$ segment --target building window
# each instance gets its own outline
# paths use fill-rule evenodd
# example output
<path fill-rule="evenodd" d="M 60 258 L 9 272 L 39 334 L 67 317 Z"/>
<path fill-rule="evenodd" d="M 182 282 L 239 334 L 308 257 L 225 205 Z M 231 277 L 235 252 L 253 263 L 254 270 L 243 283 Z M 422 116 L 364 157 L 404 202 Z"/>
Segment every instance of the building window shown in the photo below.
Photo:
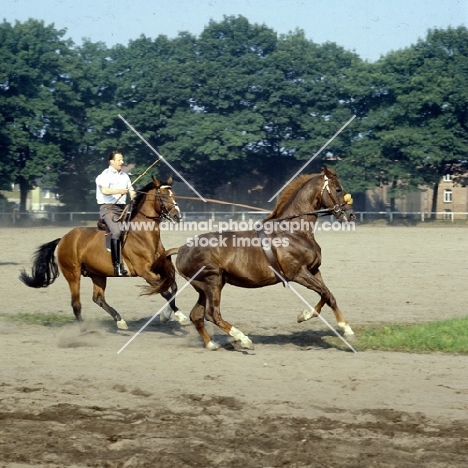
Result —
<path fill-rule="evenodd" d="M 451 210 L 444 210 L 444 220 L 453 220 L 453 215 Z"/>
<path fill-rule="evenodd" d="M 451 182 L 452 180 L 452 175 L 450 174 L 445 174 L 443 177 L 443 181 L 446 182 Z"/>
<path fill-rule="evenodd" d="M 452 202 L 452 190 L 450 190 L 446 189 L 445 191 L 444 189 L 444 203 L 448 203 Z"/>

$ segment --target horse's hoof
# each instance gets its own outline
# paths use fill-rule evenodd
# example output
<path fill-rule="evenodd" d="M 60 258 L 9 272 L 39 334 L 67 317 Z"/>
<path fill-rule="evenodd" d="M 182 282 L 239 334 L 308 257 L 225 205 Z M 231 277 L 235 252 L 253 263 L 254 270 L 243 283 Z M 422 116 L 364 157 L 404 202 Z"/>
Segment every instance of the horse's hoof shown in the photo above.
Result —
<path fill-rule="evenodd" d="M 358 341 L 356 336 L 353 332 L 352 334 L 347 334 L 349 335 L 344 334 L 344 338 L 349 342 L 354 343 Z"/>
<path fill-rule="evenodd" d="M 207 349 L 214 351 L 218 350 L 220 347 L 221 346 L 212 341 L 210 341 L 206 346 Z"/>
<path fill-rule="evenodd" d="M 300 323 L 308 320 L 312 318 L 317 316 L 315 309 L 309 310 L 305 309 L 302 313 L 297 316 L 297 322 Z"/>
<path fill-rule="evenodd" d="M 160 322 L 164 324 L 168 322 L 172 313 L 171 309 L 170 311 L 163 311 L 160 315 Z M 167 314 L 169 315 L 166 315 Z"/>
<path fill-rule="evenodd" d="M 128 330 L 128 326 L 126 322 L 123 319 L 116 322 L 117 324 L 117 328 L 121 330 Z"/>
<path fill-rule="evenodd" d="M 181 326 L 186 326 L 190 324 L 191 322 L 189 318 L 185 316 L 182 312 L 178 311 L 179 312 L 175 312 L 174 315 L 178 322 Z"/>
<path fill-rule="evenodd" d="M 241 341 L 241 344 L 242 348 L 248 349 L 250 350 L 254 350 L 254 346 L 251 340 L 249 339 Z"/>

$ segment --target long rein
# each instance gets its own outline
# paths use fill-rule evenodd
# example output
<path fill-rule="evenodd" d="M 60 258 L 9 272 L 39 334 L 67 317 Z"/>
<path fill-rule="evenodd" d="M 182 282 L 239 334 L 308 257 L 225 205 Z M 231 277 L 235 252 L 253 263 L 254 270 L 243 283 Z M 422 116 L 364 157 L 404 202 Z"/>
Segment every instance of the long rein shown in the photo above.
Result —
<path fill-rule="evenodd" d="M 342 212 L 342 207 L 346 205 L 346 203 L 341 205 L 336 205 L 332 208 L 324 208 L 307 212 L 298 213 L 296 214 L 281 218 L 275 218 L 274 221 L 283 221 L 296 218 L 303 216 L 305 216 L 317 214 L 320 216 L 324 216 Z"/>
<path fill-rule="evenodd" d="M 285 217 L 281 218 L 275 218 L 275 221 L 283 221 L 292 219 L 297 218 L 303 216 L 314 215 L 323 216 L 335 214 L 343 213 L 343 207 L 347 205 L 346 202 L 342 204 L 336 203 L 333 208 L 323 208 L 316 210 L 305 212 L 299 213 Z M 151 216 L 147 215 L 140 210 L 140 213 L 144 216 L 149 219 L 167 219 L 172 221 L 170 217 L 168 216 L 169 210 L 165 205 L 163 197 L 160 193 L 160 189 L 157 189 L 156 195 L 160 202 L 162 209 L 161 215 L 157 216 Z M 324 184 L 321 190 L 321 196 L 326 188 L 331 198 L 331 193 L 328 182 L 329 178 L 324 174 Z M 178 203 L 174 201 L 171 207 L 178 206 Z M 159 188 L 166 188 L 171 186 L 162 186 Z M 142 191 L 135 191 L 138 193 L 147 193 Z M 132 210 L 130 207 L 130 214 Z M 188 196 L 183 198 L 189 198 Z"/>

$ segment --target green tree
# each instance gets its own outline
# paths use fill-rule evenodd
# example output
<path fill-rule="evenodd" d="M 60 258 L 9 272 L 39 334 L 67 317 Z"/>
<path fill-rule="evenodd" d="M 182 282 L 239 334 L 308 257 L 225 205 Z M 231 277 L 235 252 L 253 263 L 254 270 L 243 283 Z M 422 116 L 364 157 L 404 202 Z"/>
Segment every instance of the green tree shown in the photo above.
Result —
<path fill-rule="evenodd" d="M 43 185 L 55 185 L 57 181 L 60 165 L 64 158 L 64 149 L 76 139 L 75 128 L 67 113 L 73 99 L 69 81 L 68 66 L 73 54 L 71 41 L 62 40 L 65 30 L 57 31 L 52 25 L 46 26 L 42 21 L 30 20 L 24 23 L 16 22 L 14 26 L 5 21 L 0 26 L 0 60 L 3 64 L 0 79 L 0 105 L 2 120 L 0 135 L 1 152 L 0 157 L 0 177 L 3 183 L 19 183 L 21 193 L 20 210 L 25 211 L 28 191 L 39 183 Z"/>
<path fill-rule="evenodd" d="M 117 115 L 120 114 L 156 149 L 169 159 L 164 151 L 163 146 L 168 137 L 164 131 L 176 113 L 180 113 L 189 108 L 194 86 L 194 72 L 193 63 L 195 52 L 194 44 L 195 38 L 187 33 L 181 33 L 173 41 L 162 35 L 153 40 L 144 36 L 129 43 L 128 47 L 118 46 L 110 50 L 111 65 L 109 72 L 113 75 L 111 79 L 116 83 L 114 111 L 106 131 L 110 139 L 123 150 L 127 160 L 136 164 L 135 174 L 140 173 L 154 161 L 156 156 L 125 124 Z M 152 172 L 167 172 L 165 165 L 161 164 Z M 146 179 L 140 179 L 143 185 L 151 175 L 147 174 Z"/>
<path fill-rule="evenodd" d="M 168 152 L 180 158 L 191 177 L 213 190 L 222 183 L 233 182 L 249 173 L 264 174 L 272 187 L 275 187 L 297 168 L 300 162 L 311 157 L 351 116 L 343 90 L 342 81 L 347 79 L 347 69 L 358 57 L 333 44 L 318 45 L 306 39 L 302 31 L 278 38 L 276 33 L 265 26 L 251 25 L 245 17 L 227 17 L 220 23 L 211 22 L 201 35 L 198 41 L 195 66 L 197 70 L 195 91 L 191 108 L 175 114 L 165 131 L 171 140 L 166 145 Z M 339 154 L 341 148 L 337 140 L 332 148 Z"/>
<path fill-rule="evenodd" d="M 66 204 L 67 209 L 88 209 L 95 208 L 95 176 L 107 166 L 107 154 L 118 147 L 116 122 L 118 111 L 118 104 L 115 99 L 117 84 L 117 78 L 114 71 L 115 66 L 109 49 L 102 42 L 94 43 L 85 40 L 82 45 L 75 49 L 75 56 L 69 70 L 70 82 L 75 100 L 71 99 L 72 105 L 66 108 L 67 114 L 74 124 L 76 131 L 76 137 L 72 146 L 68 148 L 66 159 L 61 163 L 58 184 L 61 201 Z"/>
<path fill-rule="evenodd" d="M 352 152 L 338 165 L 341 173 L 357 175 L 353 187 L 363 190 L 377 183 L 383 183 L 390 186 L 393 210 L 395 199 L 424 185 L 435 188 L 433 206 L 437 195 L 437 186 L 442 175 L 455 170 L 462 172 L 466 170 L 467 152 L 467 122 L 468 42 L 468 32 L 466 28 L 461 28 L 429 31 L 426 39 L 418 41 L 416 45 L 389 54 L 373 65 L 362 66 L 355 70 L 354 85 L 355 96 L 352 104 L 361 118 L 360 133 L 353 143 Z"/>
<path fill-rule="evenodd" d="M 284 179 L 297 163 L 311 158 L 352 115 L 347 102 L 349 98 L 345 92 L 345 83 L 348 79 L 348 69 L 360 58 L 333 43 L 319 45 L 306 39 L 303 30 L 279 37 L 277 49 L 266 59 L 267 65 L 261 72 L 257 109 L 264 119 L 263 128 L 266 136 L 255 144 L 255 157 L 260 156 L 263 164 L 262 171 L 269 171 L 277 186 L 278 178 Z M 307 168 L 308 171 L 319 171 L 326 153 L 332 152 L 335 157 L 341 155 L 344 142 L 349 139 L 349 128 L 329 146 L 326 151 Z"/>
<path fill-rule="evenodd" d="M 190 97 L 190 106 L 176 112 L 164 131 L 166 142 L 163 149 L 173 158 L 180 160 L 184 172 L 209 196 L 218 186 L 237 179 L 248 171 L 247 159 L 250 148 L 263 137 L 263 119 L 256 109 L 255 92 L 259 74 L 264 64 L 264 59 L 276 47 L 276 34 L 270 29 L 264 26 L 252 25 L 243 17 L 230 17 L 219 23 L 211 22 L 198 39 L 193 59 L 190 65 L 192 69 L 192 93 Z"/>

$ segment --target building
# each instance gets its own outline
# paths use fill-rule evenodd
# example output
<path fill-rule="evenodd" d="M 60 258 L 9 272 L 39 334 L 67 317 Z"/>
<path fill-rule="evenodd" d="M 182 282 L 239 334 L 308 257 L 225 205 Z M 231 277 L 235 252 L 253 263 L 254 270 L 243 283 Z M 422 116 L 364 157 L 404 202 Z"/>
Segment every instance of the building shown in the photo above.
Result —
<path fill-rule="evenodd" d="M 468 187 L 455 184 L 453 178 L 450 174 L 445 174 L 439 183 L 437 193 L 434 213 L 436 219 L 447 219 L 454 220 L 461 219 L 468 220 Z M 434 189 L 421 186 L 418 190 L 395 200 L 395 208 L 397 212 L 404 213 L 412 213 L 416 214 L 425 213 L 429 217 L 433 212 L 432 208 L 433 204 Z M 366 192 L 364 210 L 369 212 L 376 211 L 390 211 L 390 198 L 388 192 L 388 186 L 382 186 Z"/>
<path fill-rule="evenodd" d="M 58 195 L 53 188 L 47 187 L 40 187 L 39 186 L 28 192 L 26 206 L 26 210 L 30 212 L 45 211 L 53 207 L 61 206 L 62 204 L 59 200 Z M 20 192 L 18 184 L 12 184 L 11 191 L 3 190 L 0 192 L 7 200 L 9 203 L 13 203 L 16 209 L 19 209 L 20 203 Z"/>

